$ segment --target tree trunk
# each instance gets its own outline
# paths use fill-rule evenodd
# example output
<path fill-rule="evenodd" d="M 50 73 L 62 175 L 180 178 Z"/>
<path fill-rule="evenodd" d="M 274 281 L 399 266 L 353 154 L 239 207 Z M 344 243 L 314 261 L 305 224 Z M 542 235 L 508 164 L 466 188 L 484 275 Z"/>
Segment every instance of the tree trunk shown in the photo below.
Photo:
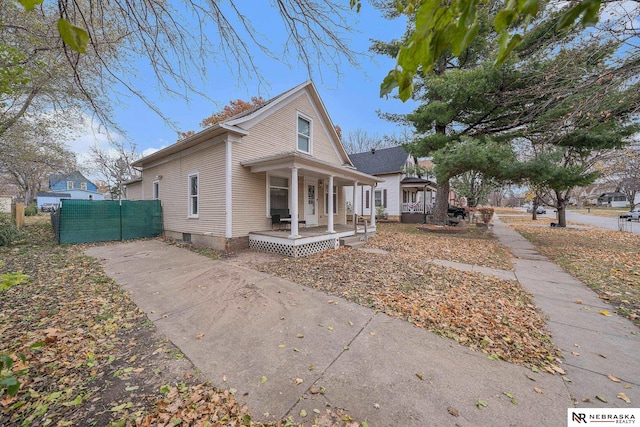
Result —
<path fill-rule="evenodd" d="M 446 181 L 437 185 L 436 199 L 434 211 L 434 223 L 438 225 L 446 225 L 448 221 L 448 200 L 450 189 L 450 184 L 448 179 Z"/>
<path fill-rule="evenodd" d="M 567 197 L 560 192 L 556 192 L 557 206 L 557 218 L 558 222 L 557 227 L 566 227 L 566 213 Z M 568 195 L 570 192 L 565 193 Z"/>

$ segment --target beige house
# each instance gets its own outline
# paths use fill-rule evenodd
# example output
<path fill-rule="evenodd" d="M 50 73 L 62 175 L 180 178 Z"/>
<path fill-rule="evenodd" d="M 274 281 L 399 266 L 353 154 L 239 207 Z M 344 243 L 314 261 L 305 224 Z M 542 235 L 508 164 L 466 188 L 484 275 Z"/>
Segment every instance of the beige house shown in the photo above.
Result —
<path fill-rule="evenodd" d="M 308 81 L 252 109 L 219 123 L 133 163 L 142 173 L 141 178 L 127 184 L 127 198 L 131 200 L 160 199 L 162 203 L 165 234 L 169 237 L 219 249 L 230 250 L 247 247 L 294 256 L 302 256 L 339 246 L 340 238 L 357 235 L 361 230 L 355 226 L 347 226 L 345 187 L 374 186 L 379 179 L 356 170 L 350 161 L 313 83 Z M 375 231 L 375 217 L 368 223 L 368 232 Z"/>

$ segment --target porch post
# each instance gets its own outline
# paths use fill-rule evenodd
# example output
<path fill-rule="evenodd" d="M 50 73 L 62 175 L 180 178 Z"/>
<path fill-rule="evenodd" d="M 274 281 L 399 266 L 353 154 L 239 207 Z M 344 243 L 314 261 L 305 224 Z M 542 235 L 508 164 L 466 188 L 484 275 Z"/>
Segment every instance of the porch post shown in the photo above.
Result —
<path fill-rule="evenodd" d="M 289 238 L 295 238 L 300 237 L 298 233 L 298 220 L 299 216 L 298 211 L 298 169 L 295 167 L 291 167 L 291 207 L 290 211 L 291 217 L 291 233 Z"/>
<path fill-rule="evenodd" d="M 327 224 L 327 233 L 334 233 L 334 216 L 333 212 L 334 208 L 333 193 L 333 175 L 329 175 L 328 180 L 328 186 L 327 190 L 328 198 L 327 196 L 328 201 L 327 206 L 328 211 Z"/>
<path fill-rule="evenodd" d="M 357 198 L 358 182 L 354 180 L 353 187 L 354 187 L 353 192 L 353 201 L 352 199 L 353 209 L 352 220 L 355 226 L 356 222 L 357 208 Z"/>
<path fill-rule="evenodd" d="M 375 226 L 375 217 L 376 213 L 375 200 L 375 184 L 371 184 L 370 203 L 370 208 L 371 206 L 370 213 L 370 220 L 372 227 Z"/>

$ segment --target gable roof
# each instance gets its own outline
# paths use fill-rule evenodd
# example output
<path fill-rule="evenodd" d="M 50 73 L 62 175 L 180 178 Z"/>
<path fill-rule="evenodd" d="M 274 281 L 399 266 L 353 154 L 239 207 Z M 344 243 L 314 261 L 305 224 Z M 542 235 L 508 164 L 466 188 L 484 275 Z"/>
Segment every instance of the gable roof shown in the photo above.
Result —
<path fill-rule="evenodd" d="M 249 133 L 247 129 L 254 121 L 258 121 L 264 115 L 296 96 L 302 91 L 306 91 L 312 99 L 325 123 L 331 124 L 326 127 L 345 165 L 352 166 L 348 155 L 343 146 L 327 111 L 313 82 L 310 80 L 276 96 L 253 108 L 231 117 L 217 124 L 208 127 L 188 137 L 132 163 L 136 167 L 140 167 L 147 163 L 154 161 L 196 145 L 208 140 L 213 137 L 228 132 L 243 136 Z"/>
<path fill-rule="evenodd" d="M 402 173 L 402 169 L 406 162 L 409 155 L 402 146 L 380 149 L 373 149 L 366 152 L 353 154 L 349 156 L 351 161 L 358 171 L 371 175 L 377 175 L 395 173 Z"/>
<path fill-rule="evenodd" d="M 49 177 L 49 187 L 53 187 L 53 186 L 61 181 L 72 181 L 76 183 L 86 182 L 96 185 L 88 179 L 81 173 L 79 171 L 75 171 L 68 174 L 51 174 Z"/>

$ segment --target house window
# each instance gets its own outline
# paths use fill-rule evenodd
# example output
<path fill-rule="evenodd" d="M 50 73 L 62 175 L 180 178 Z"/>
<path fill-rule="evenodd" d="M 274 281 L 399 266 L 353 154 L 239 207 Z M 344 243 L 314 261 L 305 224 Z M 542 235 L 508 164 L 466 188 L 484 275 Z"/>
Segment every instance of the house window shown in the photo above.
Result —
<path fill-rule="evenodd" d="M 81 190 L 87 190 L 87 184 L 86 182 L 82 182 L 81 185 Z"/>
<path fill-rule="evenodd" d="M 375 207 L 379 207 L 382 206 L 382 191 L 380 190 L 375 190 L 374 197 L 375 203 Z"/>
<path fill-rule="evenodd" d="M 270 209 L 288 209 L 289 182 L 288 178 L 274 176 L 270 176 L 269 197 L 269 203 Z"/>
<path fill-rule="evenodd" d="M 155 200 L 159 199 L 159 182 L 160 181 L 156 180 L 154 181 L 153 182 L 153 199 Z"/>
<path fill-rule="evenodd" d="M 369 207 L 370 201 L 369 203 L 370 198 L 370 194 L 369 190 L 366 190 L 365 195 L 365 208 L 368 209 L 369 209 L 370 205 Z"/>
<path fill-rule="evenodd" d="M 385 189 L 381 190 L 375 190 L 374 195 L 375 207 L 382 207 L 386 208 L 387 206 L 387 191 L 388 190 Z"/>
<path fill-rule="evenodd" d="M 311 122 L 308 120 L 299 116 L 298 117 L 298 133 L 297 131 L 298 136 L 297 149 L 304 152 L 309 153 L 311 152 Z"/>
<path fill-rule="evenodd" d="M 337 187 L 333 185 L 333 214 L 337 214 Z M 328 214 L 328 196 L 329 198 L 328 186 L 326 186 L 325 189 L 325 203 L 324 201 L 325 209 L 325 214 L 329 215 Z"/>
<path fill-rule="evenodd" d="M 198 217 L 199 213 L 199 178 L 198 173 L 188 175 L 189 195 L 189 204 L 188 217 Z"/>
<path fill-rule="evenodd" d="M 74 188 L 74 182 L 72 181 L 67 181 L 67 190 L 73 190 Z"/>

